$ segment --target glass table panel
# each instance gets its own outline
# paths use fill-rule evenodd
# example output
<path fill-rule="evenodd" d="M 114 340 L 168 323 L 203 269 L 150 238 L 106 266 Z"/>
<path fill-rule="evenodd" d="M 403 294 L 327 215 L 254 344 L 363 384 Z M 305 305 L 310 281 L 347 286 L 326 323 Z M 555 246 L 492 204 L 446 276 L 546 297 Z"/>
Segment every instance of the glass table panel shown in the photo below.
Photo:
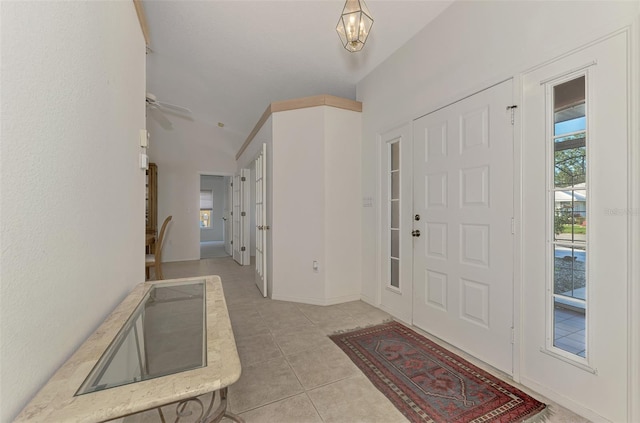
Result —
<path fill-rule="evenodd" d="M 206 323 L 205 280 L 199 280 L 190 282 L 159 283 L 152 286 L 110 345 L 101 357 L 76 394 L 79 395 L 206 366 Z"/>

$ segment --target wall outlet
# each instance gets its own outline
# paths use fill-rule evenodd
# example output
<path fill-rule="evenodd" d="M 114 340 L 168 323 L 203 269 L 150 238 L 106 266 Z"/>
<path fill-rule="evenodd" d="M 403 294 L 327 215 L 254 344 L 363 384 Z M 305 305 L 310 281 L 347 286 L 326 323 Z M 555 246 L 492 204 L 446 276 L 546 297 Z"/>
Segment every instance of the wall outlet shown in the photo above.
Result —
<path fill-rule="evenodd" d="M 313 261 L 312 266 L 314 272 L 317 273 L 319 270 L 319 266 L 318 261 Z"/>

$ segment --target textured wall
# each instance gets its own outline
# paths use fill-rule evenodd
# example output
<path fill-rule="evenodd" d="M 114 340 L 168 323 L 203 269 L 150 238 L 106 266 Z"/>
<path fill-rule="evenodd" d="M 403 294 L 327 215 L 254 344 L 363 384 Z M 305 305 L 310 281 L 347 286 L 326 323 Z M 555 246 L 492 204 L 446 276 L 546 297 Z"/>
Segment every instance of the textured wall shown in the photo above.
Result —
<path fill-rule="evenodd" d="M 0 176 L 1 245 L 0 250 L 0 381 L 0 422 L 10 421 L 129 291 L 133 285 L 144 280 L 144 172 L 138 168 L 139 130 L 145 127 L 144 95 L 145 89 L 145 45 L 132 2 L 1 2 L 1 52 L 2 70 Z"/>

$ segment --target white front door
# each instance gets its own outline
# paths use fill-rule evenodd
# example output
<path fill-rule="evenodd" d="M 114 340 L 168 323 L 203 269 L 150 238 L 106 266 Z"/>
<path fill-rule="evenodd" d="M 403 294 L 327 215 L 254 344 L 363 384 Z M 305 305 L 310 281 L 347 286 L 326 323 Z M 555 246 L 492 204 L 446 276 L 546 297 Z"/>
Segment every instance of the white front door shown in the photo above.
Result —
<path fill-rule="evenodd" d="M 382 277 L 381 294 L 381 307 L 398 318 L 408 323 L 412 322 L 412 285 L 413 241 L 411 236 L 412 224 L 412 152 L 411 125 L 407 125 L 388 131 L 380 136 L 381 178 L 381 238 L 382 254 L 381 273 Z"/>
<path fill-rule="evenodd" d="M 266 144 L 263 144 L 261 154 L 255 159 L 255 203 L 256 245 L 255 282 L 263 296 L 267 297 L 267 262 L 266 258 L 267 250 L 267 232 L 269 228 L 266 222 Z"/>
<path fill-rule="evenodd" d="M 629 140 L 628 33 L 622 32 L 526 73 L 523 78 L 522 141 L 522 228 L 523 298 L 522 382 L 543 394 L 556 397 L 567 406 L 579 409 L 592 420 L 621 422 L 630 421 L 629 405 L 640 399 L 627 397 L 628 377 L 638 357 L 630 356 L 628 347 L 629 237 L 629 224 L 636 211 L 629 209 Z"/>
<path fill-rule="evenodd" d="M 509 109 L 512 99 L 512 81 L 508 80 L 414 121 L 414 214 L 420 215 L 420 221 L 413 221 L 414 237 L 414 279 L 413 324 L 507 373 L 512 375 L 513 262 L 512 218 L 513 214 L 513 128 Z"/>

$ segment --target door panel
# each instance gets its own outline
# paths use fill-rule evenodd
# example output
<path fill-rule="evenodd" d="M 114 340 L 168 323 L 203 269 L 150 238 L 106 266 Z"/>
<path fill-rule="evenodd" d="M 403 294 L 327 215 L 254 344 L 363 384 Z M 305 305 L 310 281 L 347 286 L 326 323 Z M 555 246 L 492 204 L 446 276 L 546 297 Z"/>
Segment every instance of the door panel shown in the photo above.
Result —
<path fill-rule="evenodd" d="M 255 196 L 255 208 L 256 214 L 255 218 L 256 226 L 256 265 L 255 282 L 263 296 L 267 298 L 267 261 L 266 257 L 267 251 L 267 231 L 269 228 L 266 222 L 266 144 L 263 144 L 261 154 L 255 159 Z"/>
<path fill-rule="evenodd" d="M 250 265 L 250 253 L 249 249 L 250 243 L 249 220 L 250 220 L 249 212 L 250 192 L 248 184 L 250 177 L 250 169 L 241 169 L 239 174 L 233 177 L 233 249 L 233 259 L 241 265 Z"/>
<path fill-rule="evenodd" d="M 224 227 L 224 245 L 225 251 L 228 255 L 232 256 L 232 245 L 231 241 L 233 237 L 232 226 L 232 221 L 231 212 L 233 209 L 233 189 L 232 185 L 233 177 L 225 177 L 226 188 L 225 195 Z"/>
<path fill-rule="evenodd" d="M 241 181 L 241 177 L 239 173 L 233 177 L 232 188 L 233 201 L 232 214 L 232 228 L 233 237 L 232 241 L 233 259 L 240 264 L 242 264 L 242 251 L 241 251 L 243 236 L 241 217 L 242 208 Z"/>
<path fill-rule="evenodd" d="M 420 230 L 420 237 L 414 237 L 414 279 L 413 324 L 439 337 L 507 373 L 512 375 L 513 267 L 513 244 L 511 226 L 513 214 L 513 128 L 507 108 L 512 100 L 512 81 L 507 81 L 423 117 L 414 122 L 414 213 L 422 216 L 422 220 L 413 222 L 413 230 Z"/>
<path fill-rule="evenodd" d="M 250 210 L 251 194 L 250 189 L 251 177 L 251 173 L 250 169 L 241 169 L 240 176 L 240 187 L 241 206 L 240 221 L 242 237 L 241 238 L 241 257 L 240 264 L 245 265 L 250 265 L 250 247 L 251 243 L 250 240 L 251 233 L 250 232 Z"/>

